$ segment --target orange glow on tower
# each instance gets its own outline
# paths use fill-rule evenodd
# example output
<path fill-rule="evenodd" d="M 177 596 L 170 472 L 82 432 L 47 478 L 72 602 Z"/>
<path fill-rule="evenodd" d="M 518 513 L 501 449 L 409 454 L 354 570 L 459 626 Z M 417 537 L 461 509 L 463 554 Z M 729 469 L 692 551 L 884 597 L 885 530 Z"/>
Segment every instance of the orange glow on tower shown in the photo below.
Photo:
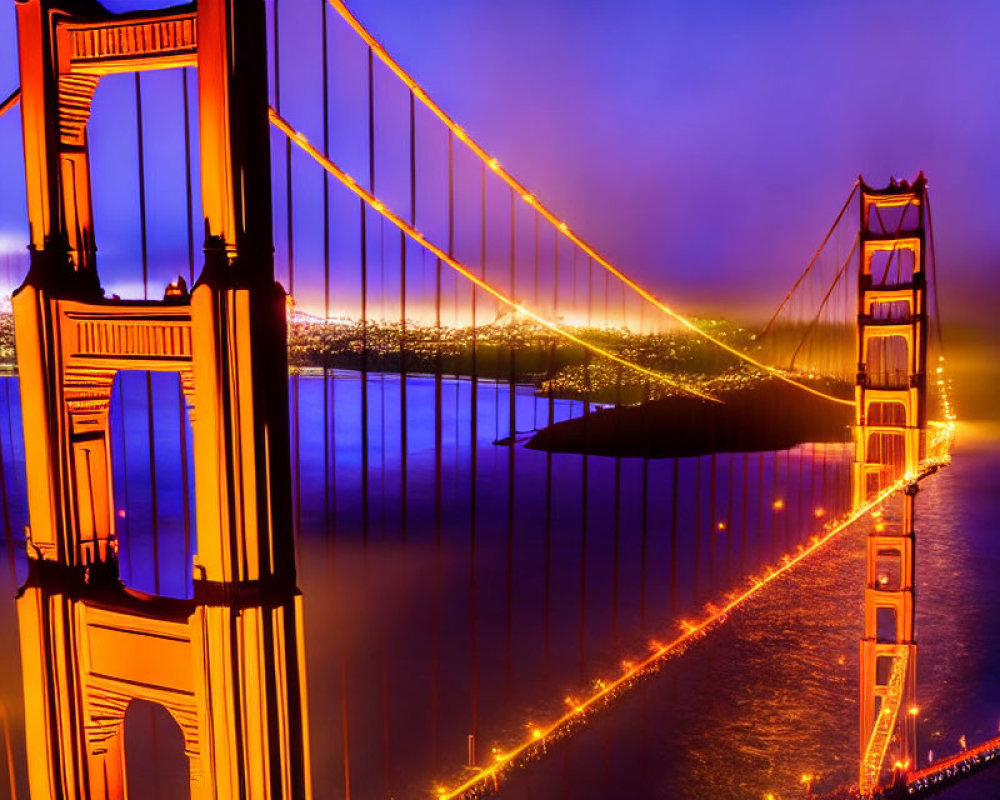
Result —
<path fill-rule="evenodd" d="M 861 246 L 859 271 L 855 451 L 853 482 L 855 507 L 900 481 L 902 508 L 897 521 L 878 514 L 867 536 L 864 630 L 860 662 L 860 789 L 864 795 L 880 784 L 890 751 L 896 764 L 916 763 L 916 713 L 900 713 L 902 709 L 915 709 L 916 647 L 914 625 L 914 506 L 921 463 L 926 447 L 927 298 L 925 268 L 926 182 L 922 174 L 911 184 L 894 182 L 879 191 L 861 183 Z"/>
<path fill-rule="evenodd" d="M 296 585 L 291 519 L 284 290 L 274 284 L 264 3 L 259 0 L 207 0 L 158 12 L 115 15 L 82 0 L 21 0 L 17 9 L 31 266 L 13 301 L 24 429 L 29 519 L 28 548 L 29 576 L 17 599 L 25 699 L 29 783 L 32 797 L 125 798 L 124 713 L 138 698 L 162 705 L 182 729 L 193 798 L 306 798 L 311 797 L 301 601 Z M 179 280 L 159 303 L 106 300 L 98 279 L 87 148 L 87 124 L 92 96 L 103 75 L 181 66 L 198 68 L 202 199 L 206 232 L 204 269 L 190 294 Z M 178 372 L 193 430 L 198 540 L 192 601 L 153 597 L 124 588 L 118 579 L 116 517 L 113 499 L 108 410 L 114 374 L 123 369 Z"/>

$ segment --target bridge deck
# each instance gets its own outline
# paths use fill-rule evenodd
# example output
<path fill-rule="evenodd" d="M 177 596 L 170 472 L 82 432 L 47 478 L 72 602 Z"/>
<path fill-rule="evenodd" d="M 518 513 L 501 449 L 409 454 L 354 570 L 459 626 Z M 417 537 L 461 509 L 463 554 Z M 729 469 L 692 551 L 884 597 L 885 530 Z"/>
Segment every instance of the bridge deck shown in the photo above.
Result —
<path fill-rule="evenodd" d="M 1000 763 L 1000 735 L 984 742 L 977 746 L 939 760 L 921 770 L 908 774 L 906 783 L 900 786 L 886 787 L 876 792 L 873 796 L 887 800 L 894 798 L 926 796 L 933 794 L 990 766 Z"/>

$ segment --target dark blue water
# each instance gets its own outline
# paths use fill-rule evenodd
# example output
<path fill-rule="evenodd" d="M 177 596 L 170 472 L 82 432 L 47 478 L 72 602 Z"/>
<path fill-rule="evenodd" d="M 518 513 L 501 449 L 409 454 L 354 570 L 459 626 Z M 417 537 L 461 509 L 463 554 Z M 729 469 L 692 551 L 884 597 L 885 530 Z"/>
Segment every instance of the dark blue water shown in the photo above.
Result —
<path fill-rule="evenodd" d="M 804 445 L 789 452 L 655 460 L 553 455 L 524 449 L 525 435 L 548 420 L 548 402 L 522 387 L 515 392 L 515 444 L 499 444 L 511 428 L 506 385 L 411 376 L 403 407 L 399 376 L 339 372 L 333 377 L 297 375 L 290 382 L 299 579 L 305 598 L 306 646 L 314 787 L 317 797 L 419 798 L 468 777 L 468 736 L 474 733 L 477 764 L 565 710 L 565 697 L 586 694 L 594 678 L 619 674 L 620 664 L 680 630 L 677 626 L 815 533 L 847 500 L 849 447 Z M 501 785 L 503 797 L 730 797 L 802 797 L 801 773 L 810 772 L 822 787 L 853 780 L 857 759 L 856 681 L 863 567 L 861 530 L 846 533 L 580 731 Z M 999 554 L 991 532 L 997 509 L 987 477 L 1000 460 L 1000 448 L 980 440 L 961 444 L 953 467 L 927 482 L 920 499 L 919 604 L 921 748 L 950 753 L 963 732 L 972 743 L 994 732 L 1000 715 L 1000 687 L 991 677 L 1000 661 L 1000 638 L 992 624 L 993 577 Z M 182 596 L 190 591 L 189 561 L 197 535 L 185 512 L 194 500 L 182 453 L 191 448 L 174 377 L 125 373 L 116 389 L 111 417 L 123 579 L 135 588 Z M 23 570 L 24 481 L 17 382 L 0 380 L 0 432 L 5 523 L 13 536 L 0 588 L 9 599 Z M 0 697 L 8 710 L 19 792 L 26 797 L 16 622 L 11 601 L 0 606 Z M 584 413 L 582 403 L 555 401 L 556 420 Z"/>

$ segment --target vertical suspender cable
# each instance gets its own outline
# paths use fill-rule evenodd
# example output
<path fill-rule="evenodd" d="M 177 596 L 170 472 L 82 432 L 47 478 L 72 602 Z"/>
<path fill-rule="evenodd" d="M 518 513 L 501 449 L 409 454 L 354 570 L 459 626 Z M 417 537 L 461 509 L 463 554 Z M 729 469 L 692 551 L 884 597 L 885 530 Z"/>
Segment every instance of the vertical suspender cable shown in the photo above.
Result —
<path fill-rule="evenodd" d="M 291 167 L 292 153 L 292 141 L 286 137 L 285 144 L 286 207 L 286 223 L 288 254 L 288 266 L 289 284 L 288 291 L 294 303 L 294 250 L 292 208 L 292 171 Z M 280 44 L 280 27 L 279 0 L 273 1 L 274 55 L 275 108 L 280 114 L 281 110 Z"/>
<path fill-rule="evenodd" d="M 677 605 L 677 593 L 679 573 L 677 560 L 678 552 L 679 481 L 680 460 L 676 455 L 672 461 L 671 508 L 670 539 L 670 575 L 669 579 L 670 593 L 670 613 L 675 614 Z"/>
<path fill-rule="evenodd" d="M 509 412 L 509 469 L 510 473 L 508 482 L 509 494 L 509 524 L 513 532 L 513 501 L 514 479 L 513 467 L 515 438 L 517 432 L 516 419 L 516 349 L 515 344 L 517 320 L 517 312 L 513 310 L 509 330 L 508 340 L 509 354 L 509 385 L 508 390 Z M 515 195 L 512 188 L 510 194 L 510 277 L 511 297 L 516 298 L 516 210 Z"/>
<path fill-rule="evenodd" d="M 293 186 L 292 167 L 292 141 L 286 137 L 285 142 L 285 173 L 286 227 L 288 270 L 288 294 L 294 306 L 295 299 L 294 276 Z M 299 450 L 300 434 L 298 422 L 298 374 L 293 378 L 293 382 L 295 486 L 295 504 L 293 508 L 293 528 L 296 544 L 298 544 L 299 512 L 299 499 L 301 492 L 299 481 Z M 280 114 L 281 108 L 280 43 L 280 25 L 279 0 L 274 0 L 273 5 L 275 108 Z"/>
<path fill-rule="evenodd" d="M 514 437 L 516 433 L 515 402 L 516 362 L 516 350 L 514 346 L 514 337 L 516 333 L 516 311 L 513 311 L 508 336 L 509 358 L 509 431 L 510 435 L 509 446 L 512 460 L 513 459 Z M 510 283 L 511 299 L 516 298 L 516 208 L 514 191 L 510 191 Z M 509 489 L 513 491 L 512 482 Z"/>
<path fill-rule="evenodd" d="M 553 491 L 552 480 L 553 456 L 551 448 L 547 448 L 546 457 L 545 547 L 544 566 L 544 641 L 545 673 L 546 679 L 550 677 L 551 663 L 551 594 L 552 548 Z M 548 384 L 547 401 L 547 426 L 551 429 L 555 422 L 553 386 L 554 374 L 555 343 L 554 339 L 550 342 L 547 372 Z M 559 238 L 556 232 L 553 239 L 553 319 L 558 319 L 559 269 Z"/>
<path fill-rule="evenodd" d="M 640 601 L 640 630 L 646 631 L 646 609 L 647 575 L 649 521 L 648 517 L 649 503 L 649 444 L 652 438 L 647 434 L 645 438 L 645 450 L 642 462 L 641 518 L 640 569 L 639 595 Z M 648 424 L 645 419 L 646 415 L 644 407 L 644 428 Z"/>
<path fill-rule="evenodd" d="M 181 72 L 183 109 L 185 172 L 186 224 L 188 255 L 189 286 L 193 286 L 195 278 L 194 249 L 192 171 L 188 77 L 189 70 L 186 66 Z M 179 431 L 182 481 L 182 499 L 184 534 L 184 564 L 190 564 L 192 549 L 191 506 L 189 476 L 187 457 L 187 429 L 188 419 L 182 385 L 178 382 Z M 185 583 L 191 579 L 189 573 L 185 578 Z"/>
<path fill-rule="evenodd" d="M 583 366 L 584 370 L 584 395 L 583 412 L 584 444 L 581 469 L 581 534 L 580 549 L 581 553 L 579 583 L 580 602 L 579 621 L 579 665 L 582 673 L 585 661 L 586 641 L 587 556 L 589 508 L 589 496 L 590 400 L 591 388 L 590 351 L 585 349 Z"/>
<path fill-rule="evenodd" d="M 156 464 L 155 443 L 151 372 L 147 371 L 145 375 L 146 381 L 147 407 L 147 422 L 149 449 L 151 513 L 152 524 L 154 581 L 155 593 L 160 595 L 159 542 L 158 515 L 158 500 L 156 490 Z"/>
<path fill-rule="evenodd" d="M 587 279 L 588 283 L 587 306 L 587 326 L 588 328 L 592 326 L 593 295 L 593 261 L 592 257 L 588 255 L 588 272 Z"/>
<path fill-rule="evenodd" d="M 127 514 L 120 521 L 124 523 L 125 535 L 125 555 L 127 571 L 130 578 L 133 576 L 132 543 L 129 531 L 130 525 L 130 520 Z M 120 436 L 123 443 L 127 442 L 126 434 L 124 393 L 121 375 L 117 379 L 118 399 L 118 406 L 120 410 Z M 128 477 L 130 473 L 128 467 L 127 447 L 123 446 L 121 450 L 122 458 L 122 469 L 123 479 L 122 484 L 125 510 L 130 509 L 128 486 Z"/>
<path fill-rule="evenodd" d="M 477 295 L 478 287 L 472 284 L 470 301 L 471 321 L 471 360 L 472 398 L 471 419 L 473 427 L 472 452 L 475 453 L 476 447 L 476 440 L 475 436 L 477 408 L 475 404 L 478 387 L 478 357 L 477 348 L 478 344 L 477 317 Z M 483 274 L 485 269 L 485 167 L 482 167 L 482 184 L 483 201 L 481 206 L 480 249 L 480 269 Z"/>
<path fill-rule="evenodd" d="M 505 697 L 511 700 L 512 676 L 513 570 L 514 532 L 515 447 L 516 425 L 516 353 L 513 340 L 516 335 L 516 312 L 512 312 L 508 333 L 509 366 L 508 385 L 509 427 L 508 450 L 507 513 L 506 570 L 506 624 L 505 647 L 506 665 L 505 676 Z M 510 285 L 512 298 L 516 296 L 516 210 L 514 193 L 512 188 L 510 194 Z"/>
<path fill-rule="evenodd" d="M 559 302 L 559 236 L 557 232 L 554 232 L 553 237 L 553 303 L 552 320 L 559 320 L 558 312 Z M 550 402 L 551 400 L 551 392 L 550 394 Z"/>
<path fill-rule="evenodd" d="M 470 588 L 469 608 L 470 620 L 470 730 L 474 746 L 478 735 L 479 700 L 478 647 L 478 619 L 477 608 L 478 598 L 476 574 L 477 524 L 478 438 L 478 392 L 477 287 L 473 285 L 471 294 L 472 354 L 470 408 L 470 544 L 469 556 Z M 486 268 L 486 170 L 483 164 L 481 170 L 480 271 L 484 278 Z"/>
<path fill-rule="evenodd" d="M 439 661 L 442 583 L 443 579 L 442 545 L 443 497 L 443 393 L 442 375 L 443 365 L 442 342 L 442 262 L 440 257 L 435 257 L 435 346 L 434 369 L 434 516 L 435 550 L 432 613 L 431 656 L 431 764 L 436 770 L 438 761 L 439 684 L 440 678 Z"/>
<path fill-rule="evenodd" d="M 361 267 L 361 307 L 363 386 L 366 381 L 368 352 L 368 326 L 367 311 L 368 277 L 367 230 L 367 219 L 366 208 L 363 200 L 359 200 L 361 227 L 362 250 Z M 372 51 L 369 46 L 367 66 L 368 106 L 368 132 L 369 188 L 371 193 L 375 195 L 375 143 L 373 77 L 373 61 Z"/>
<path fill-rule="evenodd" d="M 323 412 L 324 482 L 324 528 L 328 537 L 331 531 L 331 498 L 333 486 L 331 480 L 331 447 L 329 426 L 331 421 L 329 391 L 331 378 L 329 368 L 329 354 L 324 347 L 323 366 L 323 383 L 324 389 Z M 321 43 L 322 77 L 321 83 L 323 126 L 322 141 L 324 155 L 329 159 L 330 153 L 329 97 L 329 66 L 328 23 L 327 19 L 328 7 L 326 0 L 320 0 L 321 10 Z M 323 180 L 323 215 L 324 313 L 323 324 L 328 326 L 330 317 L 331 245 L 329 174 L 324 169 Z"/>
<path fill-rule="evenodd" d="M 506 663 L 504 687 L 504 696 L 509 700 L 511 696 L 513 673 L 513 612 L 514 590 L 514 438 L 517 434 L 516 399 L 516 354 L 514 348 L 517 321 L 516 312 L 513 311 L 507 331 L 507 347 L 508 363 L 507 386 L 507 411 L 508 427 L 507 450 L 507 559 L 506 582 L 506 634 L 504 638 L 505 646 L 504 650 Z M 515 214 L 514 189 L 510 190 L 510 285 L 511 297 L 515 296 L 517 284 L 516 269 L 517 260 L 516 251 L 517 244 L 515 224 L 516 220 Z"/>
<path fill-rule="evenodd" d="M 609 300 L 610 286 L 609 288 L 610 273 L 605 272 L 604 303 L 604 322 L 605 328 L 610 327 L 609 306 Z"/>
<path fill-rule="evenodd" d="M 572 249 L 572 310 L 574 314 L 578 314 L 577 301 L 577 284 L 578 280 L 577 271 L 578 249 L 575 245 Z M 558 238 L 558 233 L 556 235 Z"/>
<path fill-rule="evenodd" d="M 407 337 L 407 249 L 405 232 L 400 231 L 400 418 L 400 457 L 401 469 L 400 480 L 401 502 L 401 538 L 405 546 L 408 530 L 408 456 L 407 391 L 408 346 Z M 415 108 L 414 97 L 412 89 L 409 94 L 409 130 L 408 135 L 409 157 L 409 179 L 410 223 L 415 226 L 416 222 L 416 163 L 415 140 Z"/>
<path fill-rule="evenodd" d="M 777 513 L 781 510 L 776 504 L 782 497 L 779 481 L 779 471 L 778 466 L 780 453 L 776 451 L 772 454 L 771 462 L 772 480 L 772 496 L 773 498 L 769 515 L 769 541 L 768 560 L 772 560 L 776 558 L 779 552 L 777 544 Z"/>
<path fill-rule="evenodd" d="M 294 438 L 292 442 L 293 448 L 293 476 L 294 494 L 293 517 L 293 535 L 297 549 L 301 515 L 300 453 L 301 433 L 299 417 L 299 392 L 300 376 L 297 372 L 293 377 L 292 400 Z M 292 146 L 291 139 L 285 138 L 285 167 L 286 231 L 288 259 L 288 293 L 294 308 L 295 298 L 294 275 L 294 224 L 293 201 Z M 275 55 L 275 89 L 276 109 L 280 110 L 280 90 L 279 25 L 278 0 L 274 2 Z"/>
<path fill-rule="evenodd" d="M 375 182 L 375 125 L 374 92 L 373 55 L 372 48 L 368 47 L 367 72 L 368 110 L 368 136 L 369 158 L 369 185 L 372 195 L 376 195 Z"/>
<path fill-rule="evenodd" d="M 795 487 L 795 491 L 798 508 L 798 513 L 795 522 L 795 526 L 796 530 L 792 532 L 793 537 L 797 534 L 800 536 L 804 534 L 807 526 L 807 522 L 804 518 L 807 504 L 804 500 L 803 483 L 804 478 L 805 444 L 798 446 L 797 463 L 797 474 Z"/>
<path fill-rule="evenodd" d="M 448 157 L 447 176 L 447 251 L 449 258 L 454 259 L 455 234 L 455 177 L 454 154 L 454 134 L 449 129 L 447 153 Z M 451 291 L 454 305 L 453 330 L 457 331 L 459 326 L 458 317 L 458 276 L 454 273 Z M 459 435 L 458 427 L 460 414 L 458 406 L 460 392 L 457 380 L 454 385 L 455 409 L 454 417 L 455 425 L 456 461 L 458 456 L 457 444 Z"/>
<path fill-rule="evenodd" d="M 783 551 L 787 551 L 790 543 L 790 534 L 789 529 L 791 512 L 792 494 L 792 479 L 791 448 L 784 449 L 784 490 L 783 494 L 786 499 L 785 511 L 782 514 L 781 539 Z"/>
<path fill-rule="evenodd" d="M 454 237 L 455 231 L 454 216 L 454 135 L 449 129 L 447 144 L 447 153 L 448 157 L 447 174 L 447 228 L 448 256 L 454 259 Z M 437 262 L 438 270 L 437 274 L 438 296 L 437 322 L 438 328 L 438 374 L 440 380 L 441 368 L 441 322 L 440 318 L 441 308 L 441 287 L 442 263 L 439 258 Z M 457 284 L 454 291 L 457 295 Z M 439 417 L 442 412 L 439 408 Z"/>
<path fill-rule="evenodd" d="M 480 225 L 480 259 L 481 277 L 484 282 L 486 278 L 487 264 L 486 256 L 487 250 L 487 219 L 486 215 L 487 203 L 486 168 L 484 163 L 481 169 L 480 194 L 480 212 L 481 216 Z"/>
<path fill-rule="evenodd" d="M 144 300 L 148 300 L 148 236 L 146 214 L 146 200 L 141 75 L 137 72 L 134 76 L 135 86 L 139 196 L 141 254 Z M 153 398 L 151 374 L 148 370 L 145 374 L 146 380 L 146 395 L 148 440 L 150 473 L 150 491 L 154 580 L 154 592 L 160 594 L 158 511 L 158 500 L 156 492 L 156 469 L 153 409 Z"/>
<path fill-rule="evenodd" d="M 3 452 L 0 447 L 0 503 L 2 503 L 3 523 L 3 531 L 6 544 L 8 563 L 12 585 L 16 585 L 17 581 L 14 541 L 10 516 Z"/>
<path fill-rule="evenodd" d="M 136 111 L 139 199 L 142 278 L 143 282 L 143 299 L 148 301 L 148 245 L 146 211 L 143 123 L 141 82 L 141 73 L 137 72 L 134 75 L 135 99 Z"/>
<path fill-rule="evenodd" d="M 534 305 L 540 312 L 539 303 L 539 218 L 537 211 L 534 215 Z M 537 428 L 537 411 L 538 397 L 536 392 L 533 401 L 532 428 Z"/>
<path fill-rule="evenodd" d="M 454 172 L 454 134 L 449 130 L 448 139 L 448 165 L 447 170 L 448 212 L 448 229 L 447 233 L 448 241 L 448 254 L 450 258 L 454 258 L 455 224 L 455 216 L 454 211 L 455 207 Z"/>
<path fill-rule="evenodd" d="M 618 455 L 615 459 L 615 469 L 613 499 L 612 566 L 612 600 L 611 617 L 612 639 L 618 644 L 618 619 L 620 556 L 621 522 L 621 496 L 622 458 Z"/>
<path fill-rule="evenodd" d="M 695 458 L 695 489 L 694 494 L 695 498 L 694 553 L 693 596 L 696 602 L 699 598 L 701 558 L 702 523 L 702 457 L 699 453 Z"/>
<path fill-rule="evenodd" d="M 188 465 L 188 449 L 187 434 L 188 420 L 186 402 L 180 382 L 178 380 L 178 399 L 180 450 L 180 458 L 182 493 L 182 511 L 184 530 L 184 537 L 183 541 L 184 553 L 183 564 L 187 565 L 191 564 L 192 550 L 191 506 L 190 493 L 190 477 Z M 187 588 L 187 584 L 191 579 L 191 570 L 185 570 L 185 592 Z"/>
<path fill-rule="evenodd" d="M 387 621 L 383 620 L 379 626 L 381 686 L 382 728 L 382 763 L 383 795 L 389 793 L 391 725 L 389 695 L 389 673 Z M 369 153 L 370 184 L 373 195 L 375 191 L 375 123 L 373 52 L 369 46 L 368 55 Z M 386 441 L 385 409 L 386 397 L 386 387 L 385 376 L 381 375 L 379 383 L 379 394 L 381 409 L 381 458 L 382 526 L 383 538 L 385 533 L 386 459 L 385 445 Z M 385 259 L 385 219 L 380 214 L 378 231 L 380 272 L 379 288 L 381 297 L 380 316 L 383 325 L 387 319 Z M 405 252 L 405 240 L 400 244 Z M 367 386 L 367 374 L 363 380 Z"/>
<path fill-rule="evenodd" d="M 764 504 L 765 494 L 764 490 L 765 484 L 765 465 L 764 452 L 758 453 L 758 498 L 756 520 L 755 569 L 759 567 L 762 563 L 764 558 L 763 541 L 763 534 Z"/>
<path fill-rule="evenodd" d="M 734 467 L 734 453 L 728 454 L 728 478 L 725 523 L 725 529 L 723 539 L 726 548 L 725 557 L 725 578 L 727 585 L 731 577 L 732 558 L 733 507 Z"/>
<path fill-rule="evenodd" d="M 534 302 L 537 309 L 539 300 L 539 216 L 537 212 L 534 215 Z"/>
<path fill-rule="evenodd" d="M 743 464 L 741 494 L 741 511 L 739 568 L 741 574 L 745 574 L 746 566 L 746 558 L 748 507 L 749 475 L 749 453 L 744 452 L 743 457 Z"/>
<path fill-rule="evenodd" d="M 939 308 L 939 299 L 937 283 L 936 257 L 934 231 L 929 194 L 925 189 L 924 196 L 925 202 L 931 266 L 929 270 L 930 276 L 930 287 L 933 304 L 934 324 L 934 330 L 937 343 L 939 356 L 943 355 L 943 342 L 941 330 L 941 318 Z"/>
<path fill-rule="evenodd" d="M 185 158 L 186 221 L 187 231 L 189 277 L 189 285 L 193 285 L 195 278 L 194 249 L 193 211 L 192 171 L 188 75 L 189 70 L 186 66 L 181 71 L 183 95 L 184 146 Z M 326 179 L 326 174 L 324 170 L 324 179 Z"/>
<path fill-rule="evenodd" d="M 710 592 L 714 587 L 716 578 L 715 573 L 715 543 L 717 527 L 717 501 L 718 487 L 717 483 L 718 471 L 718 460 L 716 452 L 711 452 L 709 460 L 710 467 L 709 484 L 709 503 L 708 526 L 709 536 L 708 540 L 709 554 L 709 580 L 708 587 Z"/>
<path fill-rule="evenodd" d="M 330 154 L 329 89 L 329 57 L 327 16 L 328 4 L 325 0 L 320 0 L 322 11 L 321 19 L 322 31 L 321 43 L 322 57 L 322 80 L 321 84 L 322 96 L 323 131 L 323 153 L 328 159 Z M 324 323 L 328 323 L 330 317 L 331 245 L 330 212 L 329 173 L 323 169 L 324 253 Z"/>
<path fill-rule="evenodd" d="M 360 263 L 361 277 L 360 295 L 361 313 L 361 374 L 360 378 L 361 400 L 361 457 L 362 523 L 364 544 L 366 548 L 369 530 L 369 438 L 368 411 L 368 320 L 367 309 L 368 275 L 367 216 L 365 203 L 359 199 L 361 253 Z M 367 75 L 368 83 L 368 133 L 369 183 L 370 191 L 374 194 L 375 188 L 374 109 L 372 52 L 369 46 L 368 53 Z"/>

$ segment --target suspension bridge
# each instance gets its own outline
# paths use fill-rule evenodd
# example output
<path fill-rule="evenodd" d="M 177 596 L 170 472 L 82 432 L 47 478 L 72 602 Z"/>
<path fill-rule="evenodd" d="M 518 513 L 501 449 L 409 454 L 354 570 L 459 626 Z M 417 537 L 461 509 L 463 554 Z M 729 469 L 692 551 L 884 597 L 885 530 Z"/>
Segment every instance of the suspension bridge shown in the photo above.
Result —
<path fill-rule="evenodd" d="M 160 11 L 117 14 L 74 0 L 26 0 L 17 5 L 21 84 L 0 106 L 0 116 L 19 110 L 24 140 L 30 261 L 13 301 L 26 466 L 28 578 L 18 598 L 31 796 L 124 797 L 123 718 L 132 699 L 163 705 L 182 729 L 194 797 L 311 796 L 303 611 L 295 579 L 301 528 L 311 521 L 330 536 L 357 529 L 365 546 L 391 528 L 405 545 L 421 526 L 433 531 L 439 587 L 443 544 L 456 529 L 469 532 L 470 711 L 467 762 L 432 790 L 439 800 L 477 797 L 499 790 L 506 776 L 549 750 L 844 532 L 864 528 L 866 560 L 860 672 L 858 787 L 863 796 L 921 795 L 993 761 L 996 741 L 931 764 L 918 765 L 914 553 L 919 483 L 949 463 L 955 421 L 941 352 L 932 220 L 925 177 L 877 188 L 856 180 L 801 274 L 760 331 L 681 314 L 604 256 L 453 120 L 339 0 L 317 3 L 317 64 L 283 56 L 302 31 L 289 30 L 288 0 L 237 4 L 211 0 Z M 595 476 L 614 486 L 612 622 L 618 640 L 620 542 L 641 530 L 640 630 L 650 630 L 650 529 L 670 530 L 668 613 L 686 615 L 612 677 L 591 679 L 545 720 L 479 754 L 477 740 L 498 740 L 479 704 L 476 537 L 495 525 L 502 530 L 505 683 L 513 684 L 515 534 L 526 527 L 518 507 L 530 481 L 545 487 L 535 524 L 543 550 L 546 667 L 565 685 L 575 666 L 552 666 L 558 529 L 563 517 L 579 530 L 579 667 L 588 672 L 587 549 L 605 531 L 588 498 Z M 138 250 L 118 268 L 141 273 L 141 298 L 108 297 L 97 271 L 98 171 L 91 168 L 88 122 L 102 80 L 129 94 L 134 110 Z M 159 175 L 147 150 L 151 70 L 176 74 L 175 223 L 186 235 L 187 265 L 154 253 L 152 204 Z M 166 563 L 167 512 L 157 509 L 158 427 L 153 373 L 178 375 L 173 426 L 178 441 L 180 566 Z M 148 463 L 150 531 L 142 532 L 114 486 L 131 487 L 126 461 Z M 322 445 L 312 464 L 300 414 L 310 375 L 320 379 Z M 431 715 L 441 711 L 441 589 L 434 597 Z M 337 420 L 355 411 L 359 464 L 338 465 Z M 676 595 L 686 522 L 694 529 L 692 602 Z M 507 482 L 501 503 L 484 486 L 482 437 L 507 462 L 488 478 Z M 669 508 L 658 521 L 650 497 L 659 458 L 668 463 Z M 345 796 L 351 796 L 347 666 L 341 674 Z M 627 522 L 629 455 L 638 458 L 641 516 Z M 567 511 L 559 485 L 566 453 L 581 470 Z M 141 536 L 151 542 L 153 571 L 143 595 L 139 550 Z M 309 474 L 322 483 L 315 509 L 301 505 Z M 316 98 L 298 119 L 288 104 L 314 85 Z M 142 413 L 148 438 L 137 447 L 128 405 Z M 413 422 L 417 394 L 429 393 L 433 414 Z M 127 371 L 145 375 L 139 392 L 126 392 Z M 16 571 L 9 513 L 4 512 L 9 561 Z M 435 727 L 430 749 L 435 770 L 443 764 Z M 53 643 L 47 633 L 58 624 L 69 643 Z M 293 368 L 290 399 L 283 388 L 289 359 Z M 383 691 L 383 743 L 390 718 Z"/>

